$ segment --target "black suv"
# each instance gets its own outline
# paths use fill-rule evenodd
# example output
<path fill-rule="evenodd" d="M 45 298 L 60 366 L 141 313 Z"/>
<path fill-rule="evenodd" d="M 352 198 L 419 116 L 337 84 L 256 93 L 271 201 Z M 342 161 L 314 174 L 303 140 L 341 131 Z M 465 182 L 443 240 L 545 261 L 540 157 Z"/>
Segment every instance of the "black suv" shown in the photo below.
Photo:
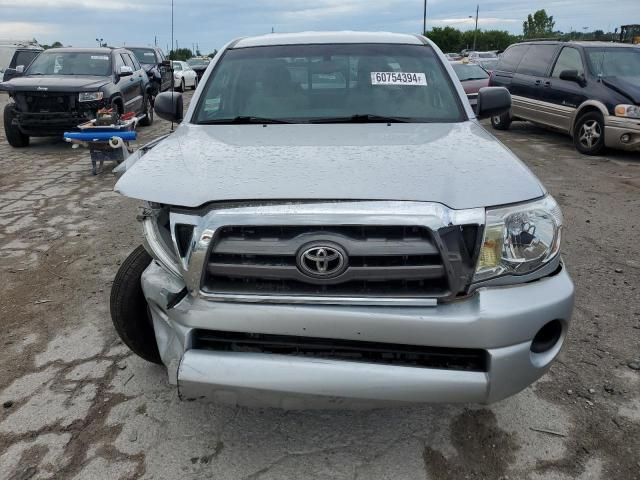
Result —
<path fill-rule="evenodd" d="M 70 48 L 57 48 L 43 51 L 20 76 L 0 84 L 0 90 L 7 91 L 13 100 L 4 108 L 4 127 L 9 144 L 15 147 L 24 147 L 28 145 L 30 136 L 56 136 L 73 129 L 82 123 L 94 118 L 98 109 L 113 106 L 121 113 L 133 111 L 138 115 L 147 114 L 140 124 L 149 126 L 153 120 L 149 79 L 133 54 L 125 49 L 97 48 L 90 49 Z"/>
<path fill-rule="evenodd" d="M 154 96 L 158 93 L 165 91 L 171 88 L 172 84 L 172 75 L 170 63 L 162 51 L 159 47 L 127 47 L 127 49 L 133 52 L 139 62 L 147 74 L 151 83 Z"/>
<path fill-rule="evenodd" d="M 512 45 L 504 52 L 490 78 L 490 85 L 507 87 L 512 94 L 512 107 L 510 113 L 491 118 L 493 128 L 506 130 L 513 120 L 521 119 L 563 131 L 571 135 L 577 149 L 584 154 L 597 155 L 606 147 L 635 151 L 640 151 L 640 47 L 630 45 L 601 42 L 579 42 L 537 41 Z"/>

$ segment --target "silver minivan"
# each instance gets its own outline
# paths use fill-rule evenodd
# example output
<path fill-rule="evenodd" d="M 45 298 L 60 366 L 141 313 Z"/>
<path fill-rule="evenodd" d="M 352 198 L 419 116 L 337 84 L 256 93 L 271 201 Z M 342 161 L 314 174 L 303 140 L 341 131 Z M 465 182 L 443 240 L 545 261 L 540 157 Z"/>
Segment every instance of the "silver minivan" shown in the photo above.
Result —
<path fill-rule="evenodd" d="M 111 317 L 122 340 L 140 357 L 167 366 L 168 376 L 183 399 L 206 399 L 235 404 L 288 408 L 373 406 L 414 402 L 494 402 L 521 391 L 545 373 L 564 344 L 573 308 L 574 288 L 560 255 L 563 218 L 557 203 L 530 170 L 477 122 L 508 111 L 512 100 L 506 88 L 482 88 L 475 113 L 448 60 L 432 42 L 421 36 L 384 33 L 316 32 L 243 38 L 227 44 L 211 62 L 184 116 L 181 95 L 167 91 L 156 98 L 155 111 L 160 117 L 180 123 L 175 132 L 142 148 L 120 166 L 116 192 L 143 201 L 141 220 L 144 243 L 122 264 L 112 288 Z"/>

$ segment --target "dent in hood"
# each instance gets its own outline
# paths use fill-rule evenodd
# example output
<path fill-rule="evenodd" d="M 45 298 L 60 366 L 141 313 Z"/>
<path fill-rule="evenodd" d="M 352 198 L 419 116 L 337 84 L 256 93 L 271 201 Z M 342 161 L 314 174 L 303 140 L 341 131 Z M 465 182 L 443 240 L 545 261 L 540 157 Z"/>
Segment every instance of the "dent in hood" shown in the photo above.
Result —
<path fill-rule="evenodd" d="M 189 207 L 196 207 L 212 201 L 253 200 L 397 200 L 438 202 L 455 209 L 482 207 L 520 202 L 542 196 L 546 192 L 529 169 L 491 135 L 473 121 L 453 124 L 405 124 L 267 125 L 221 125 L 207 126 L 183 124 L 173 134 L 142 157 L 119 180 L 114 189 L 125 196 L 160 203 Z"/>
<path fill-rule="evenodd" d="M 636 104 L 640 104 L 640 82 L 635 78 L 633 83 L 630 77 L 617 77 L 603 77 L 602 80 L 603 84 L 623 95 L 627 97 Z"/>

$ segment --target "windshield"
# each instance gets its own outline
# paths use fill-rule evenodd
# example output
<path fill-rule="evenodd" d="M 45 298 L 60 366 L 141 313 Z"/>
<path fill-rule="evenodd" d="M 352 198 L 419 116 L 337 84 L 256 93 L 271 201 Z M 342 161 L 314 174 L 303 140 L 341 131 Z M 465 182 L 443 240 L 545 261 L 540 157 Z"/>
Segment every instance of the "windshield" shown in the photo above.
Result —
<path fill-rule="evenodd" d="M 295 123 L 345 121 L 384 121 L 387 117 L 398 121 L 433 122 L 456 122 L 464 119 L 457 93 L 433 48 L 418 45 L 354 44 L 322 44 L 260 47 L 233 49 L 226 52 L 207 83 L 193 118 L 196 123 L 231 123 L 239 118 L 280 120 Z"/>
<path fill-rule="evenodd" d="M 634 47 L 626 48 L 619 47 L 615 48 L 591 48 L 585 49 L 592 74 L 607 77 L 615 76 L 620 77 L 625 77 L 640 78 L 640 48 Z"/>
<path fill-rule="evenodd" d="M 489 60 L 482 60 L 478 62 L 484 69 L 489 70 L 494 70 L 497 65 L 498 61 L 497 59 L 491 59 Z"/>
<path fill-rule="evenodd" d="M 454 70 L 460 80 L 461 81 L 478 80 L 490 78 L 489 77 L 488 73 L 482 68 L 479 65 L 458 63 L 459 64 L 452 64 Z"/>
<path fill-rule="evenodd" d="M 193 66 L 205 66 L 209 63 L 206 60 L 202 59 L 191 59 L 187 60 L 188 65 Z"/>
<path fill-rule="evenodd" d="M 133 52 L 136 57 L 141 64 L 155 64 L 159 63 L 156 57 L 156 55 L 153 49 L 137 48 L 129 48 L 129 50 Z"/>
<path fill-rule="evenodd" d="M 110 54 L 100 52 L 96 53 L 86 52 L 47 52 L 45 51 L 36 58 L 26 72 L 27 75 L 77 75 L 108 76 L 112 74 Z"/>

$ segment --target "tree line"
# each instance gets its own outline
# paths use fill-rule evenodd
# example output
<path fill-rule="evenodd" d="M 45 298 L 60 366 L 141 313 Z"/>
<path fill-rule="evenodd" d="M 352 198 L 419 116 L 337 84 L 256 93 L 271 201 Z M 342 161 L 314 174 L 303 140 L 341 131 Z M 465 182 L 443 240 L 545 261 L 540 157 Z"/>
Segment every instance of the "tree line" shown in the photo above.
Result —
<path fill-rule="evenodd" d="M 555 30 L 555 20 L 543 9 L 529 15 L 523 23 L 523 31 L 521 35 L 513 34 L 503 30 L 475 30 L 461 31 L 452 27 L 434 27 L 424 34 L 438 45 L 443 52 L 459 52 L 465 49 L 473 48 L 475 36 L 475 48 L 480 51 L 497 50 L 504 50 L 510 45 L 524 40 L 550 38 L 564 40 L 593 40 L 610 41 L 617 40 L 617 33 L 613 32 L 606 33 L 600 29 L 589 32 L 563 32 Z"/>

